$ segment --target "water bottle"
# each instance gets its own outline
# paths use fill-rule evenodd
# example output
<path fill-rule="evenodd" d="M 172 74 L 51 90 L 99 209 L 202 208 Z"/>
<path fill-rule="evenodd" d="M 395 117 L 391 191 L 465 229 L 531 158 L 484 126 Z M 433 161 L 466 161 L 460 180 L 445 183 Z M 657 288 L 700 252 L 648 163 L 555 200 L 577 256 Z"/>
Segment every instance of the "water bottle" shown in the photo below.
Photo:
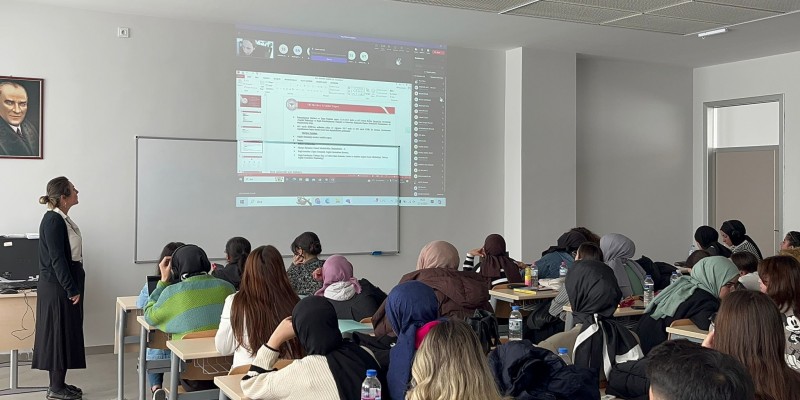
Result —
<path fill-rule="evenodd" d="M 646 275 L 643 285 L 644 289 L 644 303 L 645 307 L 649 305 L 652 301 L 654 297 L 654 281 L 650 275 Z"/>
<path fill-rule="evenodd" d="M 562 261 L 559 270 L 559 278 L 563 279 L 562 280 L 566 277 L 568 270 L 565 261 Z"/>
<path fill-rule="evenodd" d="M 568 365 L 572 365 L 572 361 L 569 355 L 568 354 L 568 349 L 563 347 L 559 348 L 558 349 L 558 356 Z"/>
<path fill-rule="evenodd" d="M 532 265 L 531 270 L 531 284 L 530 286 L 538 287 L 539 285 L 538 273 L 538 269 L 535 263 L 535 261 Z"/>
<path fill-rule="evenodd" d="M 695 245 L 693 244 L 691 245 L 690 245 L 688 253 L 689 256 L 695 251 L 697 250 Z"/>
<path fill-rule="evenodd" d="M 532 274 L 530 266 L 526 266 L 525 270 L 524 271 L 524 282 L 526 287 L 530 287 L 531 285 Z"/>
<path fill-rule="evenodd" d="M 522 332 L 522 315 L 520 311 L 520 306 L 512 306 L 512 311 L 509 317 L 509 331 L 508 335 L 509 341 L 516 340 L 522 340 L 523 333 Z"/>
<path fill-rule="evenodd" d="M 670 282 L 670 284 L 672 284 L 678 281 L 681 276 L 681 274 L 677 271 L 673 271 L 671 275 Z"/>
<path fill-rule="evenodd" d="M 381 400 L 381 383 L 377 378 L 377 374 L 376 370 L 372 369 L 368 369 L 366 372 L 366 378 L 363 382 L 361 388 L 361 400 Z"/>

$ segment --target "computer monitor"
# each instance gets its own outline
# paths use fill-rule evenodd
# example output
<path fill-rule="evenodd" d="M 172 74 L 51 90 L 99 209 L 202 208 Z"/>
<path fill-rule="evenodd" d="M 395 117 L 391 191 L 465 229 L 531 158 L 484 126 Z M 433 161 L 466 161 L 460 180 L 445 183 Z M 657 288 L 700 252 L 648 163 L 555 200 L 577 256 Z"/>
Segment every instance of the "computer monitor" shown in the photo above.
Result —
<path fill-rule="evenodd" d="M 11 238 L 6 238 L 0 237 L 0 277 L 10 280 L 28 280 L 30 277 L 39 275 L 39 255 L 38 251 L 39 239 Z"/>

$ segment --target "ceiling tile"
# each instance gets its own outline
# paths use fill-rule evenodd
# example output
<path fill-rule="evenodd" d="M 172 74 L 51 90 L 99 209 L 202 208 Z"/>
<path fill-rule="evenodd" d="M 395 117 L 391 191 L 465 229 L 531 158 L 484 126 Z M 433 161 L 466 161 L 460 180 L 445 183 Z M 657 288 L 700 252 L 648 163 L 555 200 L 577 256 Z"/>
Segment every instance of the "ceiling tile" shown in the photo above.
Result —
<path fill-rule="evenodd" d="M 619 10 L 630 11 L 641 13 L 675 5 L 692 0 L 553 0 L 551 1 L 566 3 Z"/>
<path fill-rule="evenodd" d="M 652 12 L 651 14 L 654 15 L 708 22 L 727 25 L 740 23 L 778 15 L 777 13 L 760 10 L 754 10 L 745 8 L 696 2 L 682 4 Z"/>
<path fill-rule="evenodd" d="M 604 25 L 611 26 L 643 30 L 684 35 L 699 32 L 710 30 L 724 26 L 724 24 L 715 24 L 704 22 L 695 21 L 648 15 L 637 15 L 632 17 L 619 20 Z"/>
<path fill-rule="evenodd" d="M 509 14 L 577 22 L 597 24 L 626 17 L 637 14 L 631 12 L 583 6 L 551 1 L 541 1 L 518 9 L 511 12 Z"/>
<path fill-rule="evenodd" d="M 395 0 L 405 2 L 431 5 L 447 7 L 458 8 L 481 11 L 488 11 L 498 13 L 529 2 L 525 0 Z"/>
<path fill-rule="evenodd" d="M 800 1 L 796 0 L 699 0 L 703 2 L 743 7 L 754 9 L 778 12 L 782 12 L 782 13 L 800 10 Z"/>

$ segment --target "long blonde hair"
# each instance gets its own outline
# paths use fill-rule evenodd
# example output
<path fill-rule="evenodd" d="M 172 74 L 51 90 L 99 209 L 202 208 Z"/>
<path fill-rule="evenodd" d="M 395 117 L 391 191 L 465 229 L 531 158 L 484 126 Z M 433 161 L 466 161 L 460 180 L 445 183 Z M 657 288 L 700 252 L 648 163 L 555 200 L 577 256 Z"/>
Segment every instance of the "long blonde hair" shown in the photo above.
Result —
<path fill-rule="evenodd" d="M 477 336 L 465 322 L 456 320 L 449 320 L 439 323 L 430 330 L 415 355 L 411 371 L 411 388 L 407 393 L 406 400 L 503 400 L 488 366 L 488 361 L 480 346 Z"/>

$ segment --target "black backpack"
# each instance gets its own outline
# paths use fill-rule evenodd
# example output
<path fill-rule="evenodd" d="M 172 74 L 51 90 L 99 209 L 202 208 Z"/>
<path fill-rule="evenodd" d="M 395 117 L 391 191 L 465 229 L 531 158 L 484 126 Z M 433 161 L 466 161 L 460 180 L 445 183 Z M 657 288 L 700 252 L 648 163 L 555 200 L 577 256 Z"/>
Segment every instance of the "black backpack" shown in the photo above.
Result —
<path fill-rule="evenodd" d="M 472 317 L 466 317 L 466 321 L 477 335 L 483 349 L 484 353 L 488 353 L 491 348 L 501 345 L 498 324 L 494 314 L 485 310 L 476 309 Z"/>

